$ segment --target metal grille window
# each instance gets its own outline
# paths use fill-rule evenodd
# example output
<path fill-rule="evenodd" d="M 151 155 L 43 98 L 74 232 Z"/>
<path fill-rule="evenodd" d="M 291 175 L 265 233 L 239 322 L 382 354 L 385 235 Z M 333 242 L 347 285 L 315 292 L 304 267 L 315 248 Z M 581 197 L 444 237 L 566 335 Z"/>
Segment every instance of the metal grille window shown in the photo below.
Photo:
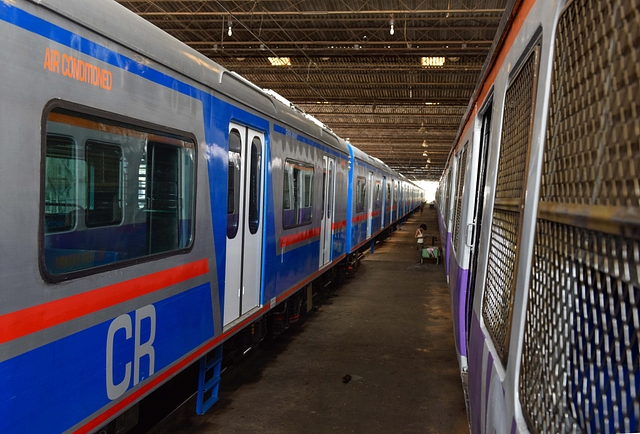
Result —
<path fill-rule="evenodd" d="M 467 150 L 468 142 L 463 148 L 459 154 L 458 163 L 459 161 L 458 170 L 458 178 L 455 190 L 456 191 L 455 198 L 455 212 L 453 234 L 454 243 L 453 246 L 457 251 L 459 240 L 462 215 L 462 205 L 463 189 L 466 171 L 467 159 Z"/>
<path fill-rule="evenodd" d="M 443 221 L 445 226 L 449 231 L 449 219 L 448 221 L 449 213 L 450 195 L 451 187 L 452 171 L 451 169 L 447 172 L 444 191 L 443 204 L 444 208 L 443 213 Z"/>
<path fill-rule="evenodd" d="M 505 100 L 504 119 L 501 142 L 495 199 L 494 203 L 487 272 L 487 282 L 483 299 L 482 312 L 484 320 L 502 362 L 506 363 L 508 351 L 516 276 L 517 250 L 519 239 L 520 224 L 522 217 L 521 206 L 524 200 L 523 188 L 527 170 L 537 78 L 539 47 L 535 47 L 529 55 L 507 89 Z"/>
<path fill-rule="evenodd" d="M 637 432 L 640 428 L 640 313 L 638 307 L 640 296 L 640 230 L 639 206 L 640 130 L 639 105 L 640 71 L 640 12 L 637 2 L 581 0 L 569 2 L 561 16 L 556 37 L 549 114 L 535 243 L 526 318 L 519 386 L 522 407 L 532 432 L 579 432 L 594 433 Z"/>

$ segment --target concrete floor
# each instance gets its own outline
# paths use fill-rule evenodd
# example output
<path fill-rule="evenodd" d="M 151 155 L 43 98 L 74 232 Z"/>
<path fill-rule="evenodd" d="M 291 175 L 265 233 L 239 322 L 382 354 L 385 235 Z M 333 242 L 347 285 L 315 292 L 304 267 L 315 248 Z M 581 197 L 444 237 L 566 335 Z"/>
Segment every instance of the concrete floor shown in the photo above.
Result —
<path fill-rule="evenodd" d="M 449 297 L 443 263 L 437 265 L 432 261 L 420 265 L 413 234 L 420 223 L 427 223 L 429 233 L 438 234 L 435 210 L 427 209 L 409 219 L 403 227 L 382 243 L 378 243 L 374 255 L 367 254 L 355 276 L 342 285 L 300 328 L 248 354 L 245 360 L 223 374 L 219 402 L 204 416 L 193 416 L 168 431 L 181 434 L 236 433 L 467 433 L 468 429 L 463 394 L 454 345 Z M 346 384 L 342 379 L 348 374 L 352 377 Z"/>

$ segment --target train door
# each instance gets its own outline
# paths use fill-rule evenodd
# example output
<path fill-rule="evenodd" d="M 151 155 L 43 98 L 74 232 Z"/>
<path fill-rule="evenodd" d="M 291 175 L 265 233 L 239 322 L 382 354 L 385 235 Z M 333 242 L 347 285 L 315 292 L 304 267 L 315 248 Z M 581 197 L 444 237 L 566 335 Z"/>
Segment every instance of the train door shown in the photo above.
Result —
<path fill-rule="evenodd" d="M 370 238 L 372 234 L 372 222 L 373 202 L 374 198 L 373 185 L 373 172 L 369 172 L 369 175 L 367 184 L 367 191 L 369 192 L 369 196 L 367 212 L 367 226 L 366 239 Z"/>
<path fill-rule="evenodd" d="M 335 159 L 325 155 L 323 158 L 323 198 L 322 205 L 323 207 L 321 220 L 320 247 L 320 268 L 330 263 L 332 259 L 332 236 L 333 232 L 332 228 L 334 219 L 335 178 Z"/>
<path fill-rule="evenodd" d="M 486 177 L 487 151 L 489 146 L 492 105 L 490 102 L 483 114 L 480 136 L 479 149 L 478 148 L 479 159 L 473 214 L 473 219 L 471 239 L 471 254 L 469 266 L 469 276 L 466 305 L 467 315 L 467 339 L 469 338 L 471 322 L 473 310 L 474 291 L 477 272 L 478 252 L 478 245 L 481 232 L 483 207 L 484 203 L 484 192 Z"/>
<path fill-rule="evenodd" d="M 380 227 L 383 228 L 385 227 L 385 216 L 386 212 L 387 200 L 386 187 L 387 189 L 386 182 L 386 177 L 383 176 L 382 183 L 382 194 L 381 215 L 381 223 Z"/>
<path fill-rule="evenodd" d="M 390 217 L 389 222 L 392 223 L 395 221 L 395 212 L 394 214 L 395 207 L 396 185 L 396 181 L 392 179 L 391 181 L 391 185 L 389 198 L 390 208 Z"/>
<path fill-rule="evenodd" d="M 262 213 L 264 185 L 264 134 L 236 124 L 229 124 L 229 166 L 227 240 L 224 315 L 225 326 L 260 304 L 261 286 L 263 223 L 261 219 Z"/>

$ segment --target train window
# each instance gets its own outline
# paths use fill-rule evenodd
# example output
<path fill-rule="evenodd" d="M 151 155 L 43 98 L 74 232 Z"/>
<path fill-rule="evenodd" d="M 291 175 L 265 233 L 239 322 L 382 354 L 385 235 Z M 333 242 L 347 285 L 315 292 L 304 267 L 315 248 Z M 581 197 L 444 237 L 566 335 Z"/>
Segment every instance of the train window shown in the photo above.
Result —
<path fill-rule="evenodd" d="M 43 271 L 50 280 L 59 280 L 103 266 L 157 254 L 178 251 L 191 246 L 193 235 L 195 152 L 193 140 L 170 134 L 55 107 L 46 118 L 46 129 L 42 217 L 43 235 L 41 239 L 43 256 Z"/>
<path fill-rule="evenodd" d="M 467 152 L 468 142 L 466 142 L 461 151 L 456 155 L 457 167 L 457 179 L 454 191 L 454 196 L 453 200 L 454 202 L 453 229 L 452 233 L 453 241 L 453 249 L 458 253 L 460 234 L 465 223 L 462 216 L 463 194 L 467 162 Z"/>
<path fill-rule="evenodd" d="M 398 208 L 397 207 L 398 203 L 399 191 L 399 184 L 396 183 L 395 187 L 394 188 L 394 195 L 393 199 L 394 207 Z"/>
<path fill-rule="evenodd" d="M 387 209 L 390 205 L 391 191 L 391 189 L 390 184 L 387 184 L 386 187 L 387 187 L 386 196 L 386 205 Z"/>
<path fill-rule="evenodd" d="M 228 184 L 227 237 L 232 240 L 237 235 L 239 222 L 240 182 L 241 172 L 241 139 L 238 130 L 232 129 L 229 134 L 229 150 L 228 173 Z"/>
<path fill-rule="evenodd" d="M 356 193 L 356 213 L 360 213 L 364 212 L 365 207 L 366 189 L 366 179 L 363 177 L 357 177 L 356 190 L 355 195 Z"/>
<path fill-rule="evenodd" d="M 504 118 L 500 141 L 500 152 L 494 192 L 495 198 L 492 213 L 491 234 L 488 256 L 487 275 L 482 304 L 482 313 L 485 324 L 503 364 L 507 363 L 516 286 L 519 257 L 520 232 L 523 216 L 522 210 L 524 206 L 531 134 L 537 84 L 536 80 L 538 68 L 539 46 L 535 46 L 513 78 L 506 91 L 504 106 Z"/>
<path fill-rule="evenodd" d="M 283 188 L 283 209 L 288 210 L 292 209 L 292 195 L 291 186 L 292 182 L 289 171 L 285 169 L 284 173 Z"/>
<path fill-rule="evenodd" d="M 256 234 L 259 227 L 260 204 L 261 174 L 262 157 L 261 152 L 262 147 L 260 139 L 256 137 L 252 141 L 250 153 L 251 157 L 249 179 L 250 183 L 249 188 L 249 229 L 251 234 Z"/>
<path fill-rule="evenodd" d="M 375 197 L 374 208 L 378 210 L 381 206 L 381 184 L 378 180 L 375 184 L 375 188 L 374 199 Z"/>
<path fill-rule="evenodd" d="M 87 141 L 86 150 L 87 184 L 86 192 L 87 194 L 85 214 L 86 227 L 94 227 L 118 224 L 122 221 L 122 152 L 118 146 Z"/>
<path fill-rule="evenodd" d="M 78 172 L 85 167 L 76 168 L 76 145 L 72 138 L 54 135 L 48 135 L 47 140 L 45 166 L 45 204 L 44 208 L 45 218 L 45 232 L 51 233 L 67 231 L 75 227 L 77 216 L 76 207 L 78 206 L 77 199 L 77 177 L 84 175 Z"/>
<path fill-rule="evenodd" d="M 640 290 L 638 269 L 640 246 L 638 235 L 639 220 L 640 115 L 638 56 L 638 5 L 630 2 L 594 1 L 568 2 L 558 19 L 550 78 L 549 104 L 541 171 L 540 190 L 522 344 L 519 391 L 523 414 L 531 432 L 557 432 L 612 433 L 640 431 Z"/>
<path fill-rule="evenodd" d="M 312 223 L 313 199 L 313 185 L 314 167 L 311 165 L 291 160 L 286 160 L 284 169 L 283 190 L 283 228 L 287 229 Z"/>

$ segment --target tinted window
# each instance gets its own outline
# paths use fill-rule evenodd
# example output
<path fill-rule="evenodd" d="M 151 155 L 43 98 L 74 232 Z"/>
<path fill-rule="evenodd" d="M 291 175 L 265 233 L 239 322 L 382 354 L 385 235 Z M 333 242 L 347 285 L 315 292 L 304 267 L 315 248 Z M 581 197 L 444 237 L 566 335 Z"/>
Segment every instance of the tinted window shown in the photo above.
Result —
<path fill-rule="evenodd" d="M 260 139 L 256 137 L 253 140 L 251 146 L 251 156 L 249 180 L 250 180 L 249 191 L 249 229 L 251 234 L 255 234 L 258 230 L 260 221 L 259 217 L 260 211 L 261 168 L 261 153 L 262 147 Z"/>
<path fill-rule="evenodd" d="M 227 217 L 227 237 L 233 239 L 237 235 L 239 220 L 240 194 L 241 160 L 241 140 L 239 132 L 235 129 L 230 131 L 229 138 L 228 184 Z"/>
<path fill-rule="evenodd" d="M 45 127 L 46 131 L 42 220 L 44 228 L 42 241 L 45 271 L 51 278 L 114 263 L 177 250 L 187 247 L 191 244 L 193 235 L 195 152 L 192 140 L 158 131 L 81 113 L 55 108 L 47 116 Z"/>
<path fill-rule="evenodd" d="M 122 221 L 122 150 L 116 145 L 92 143 L 88 141 L 86 148 L 87 180 L 87 195 L 85 217 L 87 227 L 93 227 L 118 224 Z"/>
<path fill-rule="evenodd" d="M 366 191 L 366 180 L 362 177 L 358 177 L 356 185 L 356 213 L 364 212 L 365 205 Z"/>
<path fill-rule="evenodd" d="M 283 184 L 283 226 L 285 229 L 312 223 L 313 199 L 313 186 L 314 168 L 312 165 L 291 160 L 285 161 Z"/>

